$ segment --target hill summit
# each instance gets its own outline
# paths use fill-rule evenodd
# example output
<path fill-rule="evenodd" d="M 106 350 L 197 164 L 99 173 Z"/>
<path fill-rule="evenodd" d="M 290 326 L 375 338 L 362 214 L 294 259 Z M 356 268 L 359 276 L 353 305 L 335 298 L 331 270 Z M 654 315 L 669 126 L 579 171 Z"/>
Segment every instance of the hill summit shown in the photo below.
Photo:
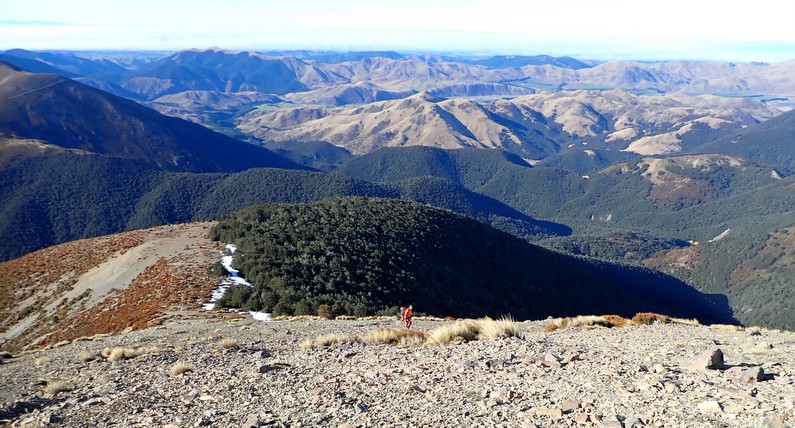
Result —
<path fill-rule="evenodd" d="M 211 238 L 237 245 L 233 266 L 254 286 L 229 289 L 227 301 L 234 306 L 280 314 L 315 314 L 321 305 L 327 305 L 337 314 L 363 315 L 386 311 L 391 314 L 402 304 L 414 303 L 424 312 L 435 315 L 457 317 L 510 314 L 521 319 L 528 319 L 596 312 L 629 315 L 645 310 L 727 322 L 732 318 L 713 302 L 678 281 L 642 269 L 594 263 L 549 251 L 471 219 L 442 209 L 403 200 L 352 197 L 331 199 L 309 204 L 275 204 L 250 208 L 225 217 L 212 229 Z"/>

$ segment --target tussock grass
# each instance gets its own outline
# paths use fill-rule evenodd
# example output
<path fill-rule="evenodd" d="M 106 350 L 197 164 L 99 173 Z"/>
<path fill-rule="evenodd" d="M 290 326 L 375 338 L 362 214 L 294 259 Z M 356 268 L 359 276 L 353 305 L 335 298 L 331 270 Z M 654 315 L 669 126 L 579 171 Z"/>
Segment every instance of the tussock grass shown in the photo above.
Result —
<path fill-rule="evenodd" d="M 79 361 L 84 362 L 88 362 L 93 361 L 101 357 L 100 353 L 88 351 L 81 351 L 78 355 L 77 357 Z"/>
<path fill-rule="evenodd" d="M 152 346 L 142 347 L 137 348 L 127 347 L 112 347 L 114 348 L 107 347 L 101 352 L 101 356 L 105 358 L 109 361 L 119 361 L 145 355 L 155 354 L 159 352 L 159 348 Z"/>
<path fill-rule="evenodd" d="M 646 325 L 658 323 L 664 324 L 671 323 L 671 318 L 665 315 L 649 312 L 645 312 L 643 313 L 637 313 L 631 320 L 634 325 Z"/>
<path fill-rule="evenodd" d="M 51 396 L 55 396 L 60 393 L 70 391 L 74 389 L 74 387 L 71 383 L 64 381 L 53 381 L 47 383 L 43 390 L 47 394 Z"/>
<path fill-rule="evenodd" d="M 723 331 L 746 331 L 754 333 L 778 333 L 782 330 L 774 329 L 769 329 L 765 327 L 755 326 L 745 326 L 725 324 L 714 324 L 709 326 L 710 329 L 718 330 Z"/>
<path fill-rule="evenodd" d="M 566 327 L 587 327 L 596 326 L 611 327 L 622 323 L 619 319 L 626 321 L 625 319 L 611 314 L 608 319 L 604 316 L 587 315 L 587 316 L 566 317 L 554 319 L 545 327 L 545 331 L 549 332 Z"/>
<path fill-rule="evenodd" d="M 316 320 L 320 320 L 321 317 L 314 315 L 293 315 L 295 316 L 287 315 L 279 315 L 271 318 L 274 320 L 279 321 L 299 321 Z"/>
<path fill-rule="evenodd" d="M 408 344 L 421 344 L 425 342 L 426 337 L 426 333 L 416 330 L 380 328 L 370 331 L 361 338 L 362 342 L 367 343 L 379 343 L 405 345 Z"/>
<path fill-rule="evenodd" d="M 175 376 L 178 376 L 183 374 L 194 370 L 193 366 L 187 363 L 182 362 L 178 362 L 172 365 L 170 369 L 170 373 Z"/>
<path fill-rule="evenodd" d="M 220 346 L 225 349 L 236 349 L 240 346 L 239 345 L 236 339 L 232 338 L 223 338 L 219 343 Z"/>
<path fill-rule="evenodd" d="M 483 340 L 505 337 L 516 337 L 520 336 L 518 326 L 512 317 L 502 317 L 495 320 L 487 317 L 475 321 L 479 329 L 478 339 Z"/>
<path fill-rule="evenodd" d="M 425 343 L 432 345 L 441 345 L 460 340 L 463 341 L 477 340 L 478 328 L 474 320 L 463 320 L 454 323 L 438 327 L 429 332 Z"/>
<path fill-rule="evenodd" d="M 649 325 L 659 323 L 673 323 L 697 326 L 701 324 L 695 319 L 675 318 L 660 314 L 648 312 L 643 313 L 638 313 L 630 319 L 623 318 L 617 315 L 611 315 L 593 316 L 595 315 L 558 318 L 552 320 L 545 327 L 546 332 L 554 331 L 560 328 L 569 327 L 576 327 L 591 328 L 599 326 L 606 327 L 620 327 L 642 325 Z"/>
<path fill-rule="evenodd" d="M 504 337 L 520 337 L 518 325 L 511 317 L 503 317 L 496 320 L 488 317 L 478 319 L 474 320 L 468 319 L 455 322 L 456 323 L 441 326 L 429 332 L 426 342 L 427 345 L 442 345 L 457 341 L 486 340 Z"/>
<path fill-rule="evenodd" d="M 701 325 L 699 321 L 696 319 L 673 318 L 671 318 L 671 319 L 672 323 L 688 325 L 697 326 Z"/>
<path fill-rule="evenodd" d="M 46 356 L 42 356 L 37 358 L 34 360 L 34 366 L 40 367 L 48 364 L 52 361 L 50 357 Z"/>
<path fill-rule="evenodd" d="M 338 333 L 333 333 L 317 337 L 314 339 L 307 339 L 301 343 L 300 348 L 304 350 L 329 346 L 335 344 L 355 342 L 361 341 L 359 337 L 354 335 Z"/>
<path fill-rule="evenodd" d="M 340 343 L 360 342 L 370 344 L 380 343 L 398 345 L 432 345 L 436 346 L 458 341 L 485 340 L 503 337 L 520 336 L 519 327 L 513 319 L 506 317 L 495 320 L 487 317 L 475 320 L 463 320 L 438 327 L 427 333 L 417 330 L 411 330 L 399 328 L 380 328 L 369 331 L 361 337 L 347 334 L 336 333 L 305 340 L 299 347 L 303 350 L 322 347 Z"/>
<path fill-rule="evenodd" d="M 356 317 L 348 315 L 338 315 L 334 318 L 337 320 L 356 320 Z"/>

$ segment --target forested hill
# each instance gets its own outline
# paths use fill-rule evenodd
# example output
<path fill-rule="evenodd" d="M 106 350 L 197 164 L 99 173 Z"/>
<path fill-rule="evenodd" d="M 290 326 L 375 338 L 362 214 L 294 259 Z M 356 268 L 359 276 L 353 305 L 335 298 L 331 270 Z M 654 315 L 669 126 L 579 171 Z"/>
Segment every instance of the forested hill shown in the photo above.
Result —
<path fill-rule="evenodd" d="M 588 313 L 611 313 L 630 315 L 642 311 L 656 311 L 686 317 L 695 317 L 707 322 L 732 322 L 726 310 L 675 279 L 642 269 L 603 264 L 599 265 L 543 249 L 476 221 L 448 211 L 413 202 L 389 199 L 353 197 L 332 199 L 308 204 L 275 204 L 249 208 L 223 218 L 211 233 L 211 238 L 238 245 L 233 266 L 254 285 L 251 289 L 244 286 L 231 289 L 224 300 L 225 304 L 283 314 L 314 314 L 321 305 L 329 305 L 335 313 L 359 315 L 396 310 L 398 305 L 414 303 L 419 311 L 442 316 L 473 316 L 510 314 L 523 320 Z"/>

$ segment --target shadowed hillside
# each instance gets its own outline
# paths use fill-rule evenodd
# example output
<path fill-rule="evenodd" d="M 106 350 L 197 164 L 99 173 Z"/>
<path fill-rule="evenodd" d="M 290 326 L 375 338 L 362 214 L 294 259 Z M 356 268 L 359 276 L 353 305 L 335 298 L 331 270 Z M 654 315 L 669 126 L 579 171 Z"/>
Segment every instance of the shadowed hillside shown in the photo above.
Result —
<path fill-rule="evenodd" d="M 305 168 L 277 156 L 266 149 L 232 139 L 190 122 L 162 115 L 135 102 L 112 95 L 60 76 L 45 74 L 32 74 L 0 63 L 0 124 L 0 159 L 22 156 L 39 155 L 43 144 L 58 150 L 68 150 L 136 160 L 142 164 L 164 170 L 201 172 L 222 171 L 238 171 L 254 167 Z"/>
<path fill-rule="evenodd" d="M 595 263 L 548 251 L 478 222 L 447 211 L 412 202 L 382 199 L 340 198 L 309 204 L 281 204 L 253 207 L 223 218 L 211 233 L 211 238 L 236 244 L 234 266 L 254 287 L 233 287 L 224 298 L 224 304 L 283 314 L 314 314 L 321 305 L 328 305 L 337 314 L 363 315 L 381 311 L 393 311 L 401 304 L 415 303 L 420 311 L 436 315 L 473 316 L 510 314 L 521 319 L 528 319 L 589 313 L 633 314 L 642 311 L 655 311 L 728 323 L 732 319 L 726 307 L 711 300 L 672 278 L 642 269 Z"/>

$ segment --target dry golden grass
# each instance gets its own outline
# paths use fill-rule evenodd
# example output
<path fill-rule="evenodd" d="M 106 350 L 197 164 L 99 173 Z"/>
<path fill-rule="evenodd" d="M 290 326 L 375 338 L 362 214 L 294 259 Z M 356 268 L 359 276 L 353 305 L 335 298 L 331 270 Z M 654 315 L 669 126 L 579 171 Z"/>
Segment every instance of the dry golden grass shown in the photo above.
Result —
<path fill-rule="evenodd" d="M 427 333 L 419 330 L 413 330 L 398 328 L 380 328 L 369 331 L 364 336 L 360 337 L 354 335 L 338 333 L 330 334 L 305 340 L 299 347 L 303 350 L 327 346 L 340 343 L 359 342 L 374 344 L 380 343 L 398 345 L 441 345 L 457 341 L 484 340 L 502 337 L 520 336 L 518 325 L 509 316 L 495 320 L 487 317 L 475 320 L 462 320 L 438 327 Z"/>
<path fill-rule="evenodd" d="M 235 349 L 239 347 L 239 345 L 236 339 L 232 338 L 223 338 L 219 343 L 220 346 L 225 349 Z"/>
<path fill-rule="evenodd" d="M 482 340 L 493 339 L 503 337 L 516 337 L 520 335 L 518 326 L 512 317 L 505 316 L 495 320 L 488 317 L 476 320 L 479 330 L 478 339 Z"/>
<path fill-rule="evenodd" d="M 457 341 L 485 340 L 503 337 L 519 336 L 519 330 L 517 325 L 514 320 L 508 317 L 504 317 L 497 320 L 487 317 L 474 320 L 467 319 L 438 327 L 427 334 L 426 345 L 441 345 Z"/>
<path fill-rule="evenodd" d="M 171 366 L 170 371 L 171 374 L 177 376 L 194 370 L 192 365 L 182 362 L 178 362 Z"/>
<path fill-rule="evenodd" d="M 37 367 L 46 365 L 50 363 L 52 361 L 50 357 L 46 356 L 42 356 L 37 358 L 34 360 L 34 366 L 38 366 Z"/>
<path fill-rule="evenodd" d="M 744 327 L 736 325 L 722 324 L 714 324 L 709 326 L 710 329 L 718 330 L 723 331 L 741 331 L 745 329 Z"/>
<path fill-rule="evenodd" d="M 604 320 L 608 323 L 613 327 L 622 327 L 626 326 L 629 322 L 629 320 L 623 317 L 616 315 L 603 315 Z"/>
<path fill-rule="evenodd" d="M 356 317 L 348 315 L 339 315 L 334 318 L 337 320 L 356 320 Z"/>
<path fill-rule="evenodd" d="M 97 359 L 101 357 L 100 353 L 89 351 L 81 351 L 78 355 L 77 357 L 79 361 L 84 362 L 89 362 Z"/>
<path fill-rule="evenodd" d="M 363 336 L 361 340 L 365 343 L 379 343 L 403 345 L 410 344 L 420 344 L 424 343 L 426 337 L 426 333 L 416 330 L 399 329 L 379 328 L 370 331 Z"/>
<path fill-rule="evenodd" d="M 665 315 L 649 312 L 642 313 L 638 313 L 631 319 L 632 325 L 646 325 L 658 323 L 663 323 L 663 324 L 671 322 L 671 318 Z"/>
<path fill-rule="evenodd" d="M 64 381 L 51 381 L 53 382 L 48 382 L 43 391 L 50 396 L 54 396 L 62 392 L 70 391 L 74 389 L 74 387 L 71 383 Z"/>
<path fill-rule="evenodd" d="M 333 344 L 356 342 L 361 341 L 358 337 L 354 335 L 338 333 L 333 333 L 317 337 L 314 339 L 307 339 L 301 343 L 300 348 L 304 350 L 329 346 Z"/>
<path fill-rule="evenodd" d="M 698 320 L 694 319 L 674 318 L 664 315 L 648 312 L 643 313 L 638 313 L 631 319 L 627 319 L 617 315 L 587 316 L 568 317 L 553 319 L 550 323 L 545 326 L 545 331 L 550 332 L 565 327 L 574 327 L 593 328 L 598 326 L 607 327 L 621 327 L 639 325 L 648 325 L 656 323 L 673 323 L 698 326 L 701 325 Z"/>
<path fill-rule="evenodd" d="M 145 355 L 155 354 L 159 352 L 159 348 L 152 346 L 147 347 L 141 347 L 137 348 L 127 347 L 112 347 L 114 348 L 107 347 L 101 352 L 101 356 L 110 361 L 119 361 Z"/>
<path fill-rule="evenodd" d="M 426 343 L 430 345 L 441 345 L 460 340 L 465 341 L 475 340 L 477 337 L 478 330 L 474 320 L 464 320 L 454 323 L 438 327 L 429 332 Z"/>
<path fill-rule="evenodd" d="M 697 326 L 701 326 L 700 322 L 696 319 L 673 318 L 671 318 L 671 319 L 672 323 L 688 325 Z"/>
<path fill-rule="evenodd" d="M 604 316 L 599 316 L 589 315 L 585 316 L 567 317 L 554 319 L 545 327 L 545 331 L 550 332 L 565 327 L 587 327 L 596 326 L 613 327 L 618 320 L 612 315 L 607 318 Z"/>

